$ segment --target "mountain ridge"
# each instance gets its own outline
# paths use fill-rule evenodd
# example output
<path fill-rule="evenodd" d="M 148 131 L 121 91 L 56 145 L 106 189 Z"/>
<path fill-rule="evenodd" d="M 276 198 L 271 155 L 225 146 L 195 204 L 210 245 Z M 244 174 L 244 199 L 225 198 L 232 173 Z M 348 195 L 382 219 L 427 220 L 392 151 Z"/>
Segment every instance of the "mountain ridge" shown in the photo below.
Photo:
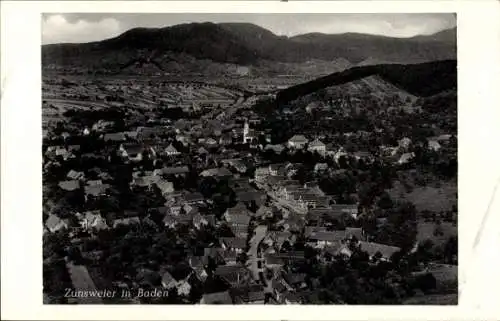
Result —
<path fill-rule="evenodd" d="M 254 65 L 263 60 L 282 62 L 303 62 L 314 59 L 327 61 L 342 57 L 355 65 L 369 58 L 379 61 L 387 61 L 397 63 L 413 63 L 438 60 L 453 59 L 456 55 L 456 32 L 445 30 L 430 36 L 419 36 L 411 38 L 397 38 L 365 34 L 348 33 L 342 34 L 330 34 L 312 33 L 290 37 L 280 36 L 262 27 L 248 23 L 189 23 L 161 28 L 133 28 L 115 37 L 99 41 L 80 43 L 49 44 L 42 46 L 42 60 L 44 64 L 57 64 L 70 65 L 79 64 L 83 66 L 91 64 L 98 68 L 98 61 L 114 55 L 122 55 L 124 60 L 132 60 L 143 51 L 163 53 L 171 52 L 189 55 L 197 59 L 207 59 L 221 63 L 233 63 L 241 65 Z"/>

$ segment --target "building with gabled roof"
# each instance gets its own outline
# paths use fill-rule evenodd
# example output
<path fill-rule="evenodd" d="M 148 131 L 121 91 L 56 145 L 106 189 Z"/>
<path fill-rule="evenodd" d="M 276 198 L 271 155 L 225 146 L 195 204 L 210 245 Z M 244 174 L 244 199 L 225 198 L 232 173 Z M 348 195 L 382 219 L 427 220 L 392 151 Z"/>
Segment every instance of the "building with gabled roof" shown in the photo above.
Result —
<path fill-rule="evenodd" d="M 361 250 L 368 253 L 371 259 L 372 258 L 378 253 L 382 254 L 381 255 L 381 259 L 386 261 L 390 260 L 391 256 L 395 253 L 400 251 L 402 249 L 401 248 L 393 246 L 386 245 L 378 243 L 360 241 L 359 244 Z"/>
<path fill-rule="evenodd" d="M 45 222 L 46 229 L 47 228 L 50 232 L 54 233 L 60 230 L 67 229 L 68 225 L 66 221 L 61 219 L 57 216 L 51 213 Z"/>
<path fill-rule="evenodd" d="M 175 156 L 180 154 L 180 152 L 171 144 L 167 146 L 164 151 L 168 156 Z"/>
<path fill-rule="evenodd" d="M 317 152 L 321 154 L 327 153 L 326 152 L 326 145 L 318 139 L 316 139 L 308 144 L 308 151 L 313 152 Z"/>
<path fill-rule="evenodd" d="M 58 186 L 62 189 L 66 191 L 73 191 L 80 188 L 80 182 L 77 180 L 70 180 L 66 181 L 63 181 L 59 182 Z"/>
<path fill-rule="evenodd" d="M 308 140 L 305 136 L 301 135 L 295 135 L 289 139 L 288 142 L 288 147 L 291 148 L 298 149 L 302 149 L 307 145 L 308 141 Z"/>

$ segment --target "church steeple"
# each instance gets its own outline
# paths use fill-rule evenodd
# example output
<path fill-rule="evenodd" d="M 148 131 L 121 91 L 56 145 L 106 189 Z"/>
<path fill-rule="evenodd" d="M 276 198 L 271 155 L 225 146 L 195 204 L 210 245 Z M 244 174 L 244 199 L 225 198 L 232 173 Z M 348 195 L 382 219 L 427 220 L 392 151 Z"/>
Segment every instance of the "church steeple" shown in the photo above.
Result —
<path fill-rule="evenodd" d="M 243 143 L 246 144 L 249 139 L 248 135 L 250 130 L 249 127 L 249 125 L 246 119 L 245 121 L 243 133 Z"/>

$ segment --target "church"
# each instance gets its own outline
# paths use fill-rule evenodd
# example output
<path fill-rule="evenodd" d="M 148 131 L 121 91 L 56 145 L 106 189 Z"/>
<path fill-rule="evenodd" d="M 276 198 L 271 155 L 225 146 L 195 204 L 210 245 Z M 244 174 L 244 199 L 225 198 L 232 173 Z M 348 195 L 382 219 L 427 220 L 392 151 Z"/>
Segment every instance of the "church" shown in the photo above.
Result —
<path fill-rule="evenodd" d="M 255 132 L 252 128 L 251 130 L 248 123 L 248 121 L 245 121 L 243 132 L 243 144 L 251 143 L 256 139 Z"/>

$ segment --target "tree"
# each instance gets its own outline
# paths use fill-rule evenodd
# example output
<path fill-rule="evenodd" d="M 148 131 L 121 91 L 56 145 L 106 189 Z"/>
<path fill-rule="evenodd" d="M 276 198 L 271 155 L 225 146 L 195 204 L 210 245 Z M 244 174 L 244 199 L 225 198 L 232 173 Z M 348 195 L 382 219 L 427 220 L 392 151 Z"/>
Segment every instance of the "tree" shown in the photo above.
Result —
<path fill-rule="evenodd" d="M 421 290 L 425 293 L 426 293 L 436 288 L 437 284 L 437 282 L 434 276 L 430 273 L 426 273 L 426 274 L 418 276 L 415 280 L 415 287 Z"/>
<path fill-rule="evenodd" d="M 379 199 L 377 203 L 378 207 L 384 210 L 385 210 L 389 209 L 393 207 L 393 202 L 390 196 L 387 192 L 384 192 Z"/>
<path fill-rule="evenodd" d="M 244 252 L 240 253 L 239 253 L 237 257 L 236 261 L 242 264 L 245 264 L 246 263 L 248 259 L 248 255 Z"/>

